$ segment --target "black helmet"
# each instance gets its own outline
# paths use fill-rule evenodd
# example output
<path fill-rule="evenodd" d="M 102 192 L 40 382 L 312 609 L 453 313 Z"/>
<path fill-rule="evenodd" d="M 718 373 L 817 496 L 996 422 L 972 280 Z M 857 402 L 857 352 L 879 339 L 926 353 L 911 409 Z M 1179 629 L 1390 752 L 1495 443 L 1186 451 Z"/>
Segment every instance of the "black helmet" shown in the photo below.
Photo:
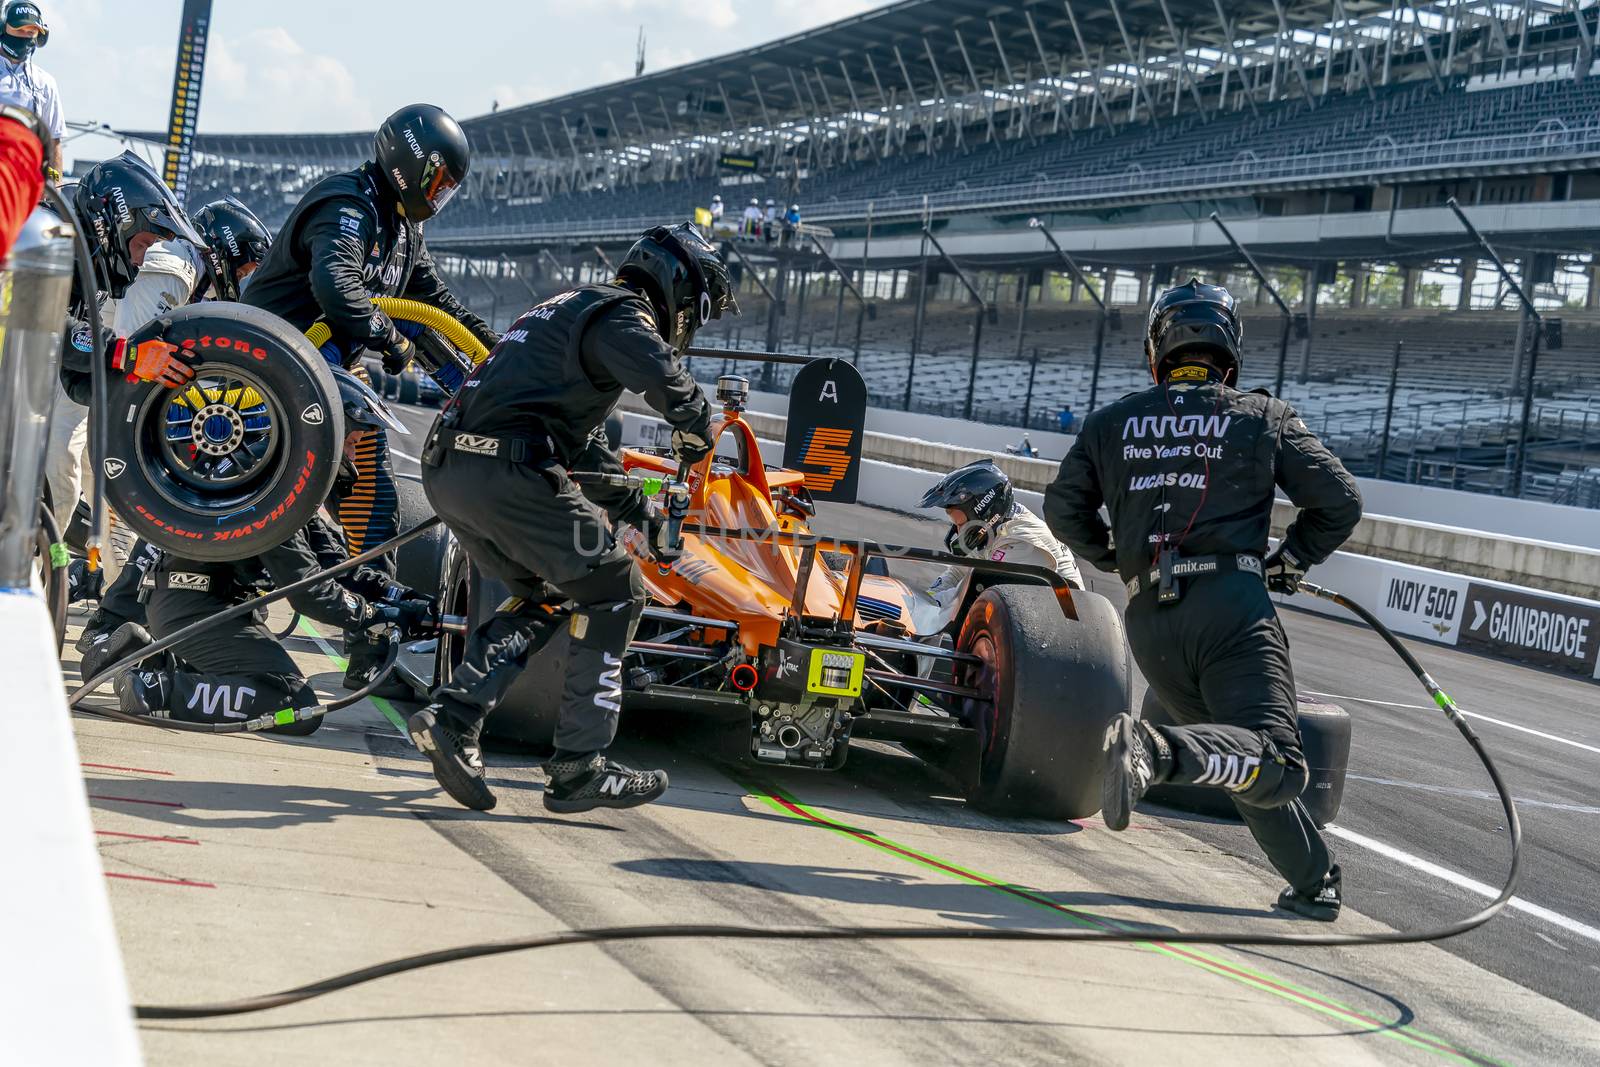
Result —
<path fill-rule="evenodd" d="M 696 330 L 724 313 L 739 314 L 730 276 L 717 250 L 690 223 L 682 223 L 672 227 L 657 227 L 644 234 L 630 249 L 617 271 L 618 280 L 644 289 L 656 307 L 666 341 L 681 352 L 691 343 Z"/>
<path fill-rule="evenodd" d="M 926 492 L 920 502 L 919 507 L 955 509 L 965 516 L 966 521 L 954 531 L 947 543 L 958 550 L 974 551 L 983 545 L 993 527 L 1010 516 L 1013 509 L 1014 493 L 1008 476 L 991 460 L 984 459 L 971 463 L 952 471 Z"/>
<path fill-rule="evenodd" d="M 1149 312 L 1146 347 L 1147 361 L 1153 380 L 1161 383 L 1186 353 L 1205 352 L 1221 364 L 1225 382 L 1231 386 L 1237 381 L 1243 332 L 1234 297 L 1224 288 L 1191 278 L 1188 282 L 1165 290 L 1157 296 Z"/>
<path fill-rule="evenodd" d="M 402 435 L 409 435 L 410 431 L 390 410 L 374 390 L 353 373 L 341 367 L 329 366 L 338 387 L 347 432 L 357 427 L 392 430 Z"/>
<path fill-rule="evenodd" d="M 120 298 L 137 273 L 129 244 L 142 232 L 164 239 L 180 238 L 203 250 L 206 243 L 182 210 L 173 194 L 147 162 L 129 151 L 94 166 L 80 182 L 74 203 L 80 220 L 86 229 L 101 287 L 114 298 Z"/>
<path fill-rule="evenodd" d="M 36 49 L 45 47 L 49 38 L 49 28 L 38 5 L 28 0 L 7 0 L 3 14 L 4 27 L 0 29 L 0 34 L 6 29 L 19 29 L 30 26 L 37 29 L 37 34 L 31 38 L 5 34 L 0 50 L 17 62 L 25 61 Z"/>
<path fill-rule="evenodd" d="M 265 224 L 242 202 L 230 195 L 207 204 L 194 214 L 194 223 L 206 241 L 218 300 L 237 301 L 244 284 L 238 273 L 246 266 L 257 265 L 264 260 L 272 245 L 272 234 Z"/>
<path fill-rule="evenodd" d="M 401 109 L 390 116 L 376 134 L 375 159 L 409 221 L 422 222 L 436 215 L 451 198 L 465 179 L 470 168 L 471 152 L 467 137 L 458 122 L 434 105 L 416 104 Z"/>

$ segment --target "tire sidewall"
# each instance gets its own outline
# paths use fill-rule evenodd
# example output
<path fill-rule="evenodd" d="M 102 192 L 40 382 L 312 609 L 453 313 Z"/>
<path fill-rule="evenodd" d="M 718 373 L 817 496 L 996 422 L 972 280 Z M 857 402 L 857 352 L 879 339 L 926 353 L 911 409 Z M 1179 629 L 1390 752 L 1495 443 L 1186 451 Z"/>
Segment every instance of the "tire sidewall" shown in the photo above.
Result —
<path fill-rule="evenodd" d="M 149 465 L 159 465 L 144 425 L 164 403 L 157 394 L 174 394 L 163 386 L 112 375 L 109 391 L 111 417 L 105 468 L 100 473 L 117 514 L 140 536 L 174 555 L 202 561 L 224 561 L 251 557 L 278 545 L 310 521 L 331 490 L 343 445 L 344 425 L 338 391 L 327 363 L 300 333 L 272 314 L 235 303 L 189 305 L 140 329 L 127 340 L 129 353 L 141 342 L 158 336 L 202 355 L 199 376 L 210 367 L 243 370 L 266 386 L 279 437 L 268 470 L 234 511 L 208 514 L 182 506 L 159 491 Z"/>

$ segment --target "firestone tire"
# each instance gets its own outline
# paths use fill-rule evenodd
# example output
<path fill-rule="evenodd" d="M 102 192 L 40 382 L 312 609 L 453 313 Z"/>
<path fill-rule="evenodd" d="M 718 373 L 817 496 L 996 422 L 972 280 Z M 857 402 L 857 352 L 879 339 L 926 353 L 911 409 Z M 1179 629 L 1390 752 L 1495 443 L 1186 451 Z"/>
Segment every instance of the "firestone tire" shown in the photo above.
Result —
<path fill-rule="evenodd" d="M 53 516 L 47 507 L 41 506 L 36 537 L 36 551 L 40 576 L 44 589 L 45 604 L 52 620 L 58 654 L 63 650 L 66 635 L 69 603 L 68 568 L 66 564 L 56 565 L 57 556 L 51 549 L 61 540 Z"/>
<path fill-rule="evenodd" d="M 968 684 L 993 694 L 993 704 L 973 702 L 969 710 L 978 732 L 978 749 L 968 782 L 968 798 L 980 809 L 999 814 L 1058 820 L 1087 818 L 1100 807 L 1101 749 L 1105 729 L 1115 716 L 1129 709 L 1130 665 L 1119 612 L 1103 597 L 1081 590 L 1072 594 L 1079 620 L 1066 619 L 1051 589 L 1038 586 L 996 586 L 981 592 L 967 612 L 957 644 L 958 650 L 980 656 L 981 666 L 966 668 Z"/>
<path fill-rule="evenodd" d="M 192 385 L 176 391 L 114 373 L 109 388 L 111 413 L 104 475 L 107 492 L 120 518 L 139 536 L 175 556 L 203 561 L 225 561 L 252 557 L 283 542 L 312 518 L 332 487 L 344 438 L 343 412 L 329 366 L 303 335 L 269 312 L 238 304 L 208 303 L 185 307 L 149 324 L 127 339 L 129 357 L 139 343 L 159 337 L 203 357 Z"/>

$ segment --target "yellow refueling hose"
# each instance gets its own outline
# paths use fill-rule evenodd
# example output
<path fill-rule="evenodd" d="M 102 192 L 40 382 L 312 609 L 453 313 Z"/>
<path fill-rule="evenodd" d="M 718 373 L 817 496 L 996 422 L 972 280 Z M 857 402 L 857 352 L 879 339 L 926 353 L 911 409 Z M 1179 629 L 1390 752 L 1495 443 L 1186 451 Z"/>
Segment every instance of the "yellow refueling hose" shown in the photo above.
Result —
<path fill-rule="evenodd" d="M 467 328 L 447 313 L 435 307 L 415 300 L 387 297 L 376 297 L 371 301 L 392 319 L 417 323 L 436 330 L 460 351 L 468 356 L 475 365 L 483 362 L 489 351 Z M 331 330 L 325 322 L 319 321 L 306 330 L 306 335 L 313 345 L 319 348 L 331 338 Z"/>

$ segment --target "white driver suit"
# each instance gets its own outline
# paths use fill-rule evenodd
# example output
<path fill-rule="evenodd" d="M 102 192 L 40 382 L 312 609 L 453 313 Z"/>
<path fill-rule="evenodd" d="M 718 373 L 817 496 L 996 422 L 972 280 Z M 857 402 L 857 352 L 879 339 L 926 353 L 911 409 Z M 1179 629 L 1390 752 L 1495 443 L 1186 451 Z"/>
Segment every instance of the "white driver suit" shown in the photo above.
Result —
<path fill-rule="evenodd" d="M 206 272 L 202 252 L 182 239 L 156 242 L 149 247 L 139 271 L 120 300 L 105 302 L 101 312 L 109 317 L 115 335 L 124 338 L 151 320 L 189 303 Z M 92 493 L 94 473 L 86 461 L 88 450 L 88 408 L 72 401 L 58 381 L 46 462 L 46 476 L 58 529 L 65 531 L 80 494 Z M 108 553 L 105 561 L 107 580 L 113 579 L 127 546 L 120 546 L 124 551 Z"/>
<path fill-rule="evenodd" d="M 995 525 L 981 548 L 968 550 L 960 538 L 951 538 L 950 550 L 958 555 L 1044 567 L 1054 570 L 1075 589 L 1084 589 L 1084 582 L 1071 551 L 1053 536 L 1043 521 L 1020 503 L 1013 503 L 1010 515 Z M 949 608 L 965 587 L 972 571 L 961 567 L 950 567 L 938 576 L 927 592 L 941 608 Z"/>

